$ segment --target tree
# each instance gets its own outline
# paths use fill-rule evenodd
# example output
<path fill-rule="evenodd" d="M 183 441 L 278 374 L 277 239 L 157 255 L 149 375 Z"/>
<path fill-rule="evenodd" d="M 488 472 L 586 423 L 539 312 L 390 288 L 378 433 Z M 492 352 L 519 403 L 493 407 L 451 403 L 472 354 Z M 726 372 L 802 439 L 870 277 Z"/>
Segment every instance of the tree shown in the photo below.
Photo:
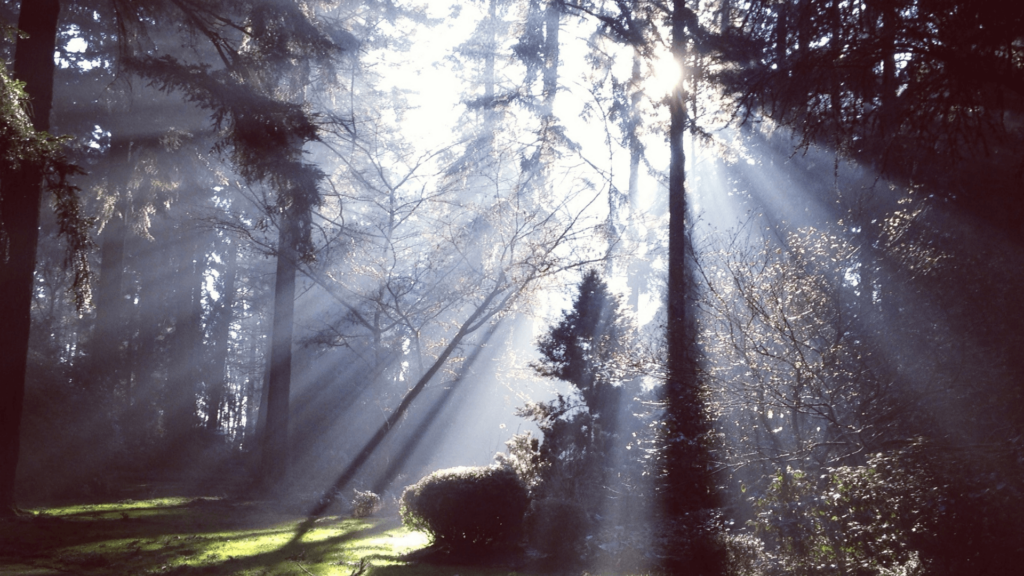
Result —
<path fill-rule="evenodd" d="M 663 398 L 665 406 L 661 460 L 663 481 L 662 492 L 664 517 L 673 535 L 671 549 L 664 550 L 669 570 L 689 570 L 704 574 L 720 574 L 723 570 L 723 559 L 715 541 L 714 515 L 718 504 L 711 476 L 710 446 L 711 426 L 704 402 L 704 391 L 699 376 L 700 357 L 697 345 L 696 284 L 693 274 L 693 256 L 685 169 L 684 134 L 697 128 L 687 110 L 690 97 L 682 76 L 667 100 L 669 115 L 668 139 L 670 151 L 668 185 L 668 281 L 666 329 L 667 359 Z M 570 3 L 569 7 L 594 17 L 612 34 L 638 48 L 646 55 L 653 53 L 649 40 L 661 38 L 654 32 L 661 17 L 667 25 L 669 50 L 680 71 L 686 65 L 689 52 L 705 42 L 706 31 L 700 24 L 696 12 L 683 0 L 677 0 L 670 5 L 654 2 L 616 2 L 613 11 L 591 2 Z"/>
<path fill-rule="evenodd" d="M 828 146 L 846 157 L 857 159 L 899 182 L 927 185 L 971 214 L 991 221 L 1020 243 L 1024 210 L 1016 193 L 1019 177 L 1014 167 L 1024 141 L 1017 119 L 1024 110 L 1024 71 L 1020 58 L 1024 6 L 996 7 L 985 3 L 944 0 L 874 1 L 854 4 L 837 1 L 784 3 L 757 1 L 745 6 L 723 2 L 720 37 L 714 42 L 724 63 L 716 77 L 740 105 L 742 118 L 753 120 L 759 114 L 796 131 L 802 143 Z"/>
<path fill-rule="evenodd" d="M 342 46 L 311 23 L 306 14 L 294 3 L 258 2 L 242 7 L 241 14 L 228 10 L 223 15 L 206 7 L 177 5 L 183 18 L 197 28 L 212 46 L 225 68 L 215 72 L 201 64 L 188 64 L 170 56 L 158 58 L 148 55 L 130 58 L 127 62 L 137 74 L 150 78 L 164 91 L 182 90 L 187 99 L 215 112 L 216 123 L 227 128 L 222 146 L 231 151 L 231 158 L 241 175 L 251 184 L 268 183 L 278 195 L 271 216 L 280 231 L 276 249 L 277 263 L 268 399 L 262 458 L 261 481 L 266 490 L 279 491 L 288 471 L 288 422 L 296 271 L 300 261 L 313 258 L 310 236 L 312 209 L 319 201 L 318 185 L 323 175 L 317 167 L 303 161 L 303 146 L 318 139 L 318 129 L 304 103 L 304 92 L 309 85 L 313 62 L 329 67 L 331 59 L 351 46 Z M 252 41 L 235 43 L 232 30 L 245 29 Z M 351 35 L 338 31 L 339 42 L 351 42 Z"/>
<path fill-rule="evenodd" d="M 636 431 L 640 427 L 625 420 L 632 418 L 632 398 L 640 395 L 638 380 L 630 377 L 632 327 L 622 313 L 619 298 L 610 291 L 595 269 L 584 274 L 570 308 L 537 342 L 541 360 L 531 365 L 539 374 L 569 383 L 574 390 L 569 399 L 560 395 L 553 401 L 528 405 L 519 412 L 537 421 L 543 434 L 539 450 L 540 483 L 536 491 L 541 497 L 562 499 L 583 504 L 588 511 L 603 515 L 609 514 L 602 506 L 611 495 L 629 491 L 622 486 L 631 483 L 624 476 L 611 481 L 625 465 L 621 458 L 628 434 Z"/>
<path fill-rule="evenodd" d="M 663 446 L 665 512 L 671 525 L 682 531 L 685 544 L 668 563 L 676 569 L 686 568 L 707 575 L 722 573 L 723 559 L 713 540 L 715 529 L 712 514 L 718 504 L 711 475 L 710 446 L 710 420 L 706 411 L 702 386 L 698 372 L 699 361 L 697 344 L 696 297 L 689 209 L 687 197 L 683 137 L 689 127 L 687 90 L 681 78 L 668 101 L 670 117 L 669 220 L 667 322 L 667 374 L 664 388 L 665 414 Z M 684 0 L 675 0 L 671 15 L 671 54 L 681 68 L 693 37 L 697 33 L 695 16 Z"/>
<path fill-rule="evenodd" d="M 595 270 L 589 270 L 584 274 L 573 302 L 572 309 L 564 313 L 562 319 L 537 343 L 542 359 L 533 366 L 541 375 L 557 378 L 572 384 L 582 395 L 584 402 L 594 414 L 605 413 L 615 404 L 607 400 L 608 388 L 618 381 L 615 361 L 624 346 L 625 329 L 617 298 L 609 292 L 607 285 Z"/>
<path fill-rule="evenodd" d="M 4 71 L 0 79 L 2 96 L 0 145 L 4 147 L 0 169 L 0 236 L 3 247 L 3 257 L 0 269 L 0 314 L 8 324 L 0 334 L 0 346 L 4 351 L 0 365 L 0 418 L 0 514 L 12 514 L 15 508 L 14 488 L 18 460 L 30 326 L 33 277 L 39 233 L 40 205 L 44 183 L 56 193 L 56 205 L 61 227 L 69 241 L 81 305 L 87 302 L 88 267 L 83 252 L 89 247 L 86 232 L 88 221 L 80 217 L 74 191 L 66 178 L 77 170 L 61 158 L 60 143 L 48 138 L 54 67 L 53 57 L 60 4 L 57 0 L 25 2 L 19 15 L 19 29 L 25 33 L 17 39 L 13 78 L 24 82 L 24 94 Z"/>

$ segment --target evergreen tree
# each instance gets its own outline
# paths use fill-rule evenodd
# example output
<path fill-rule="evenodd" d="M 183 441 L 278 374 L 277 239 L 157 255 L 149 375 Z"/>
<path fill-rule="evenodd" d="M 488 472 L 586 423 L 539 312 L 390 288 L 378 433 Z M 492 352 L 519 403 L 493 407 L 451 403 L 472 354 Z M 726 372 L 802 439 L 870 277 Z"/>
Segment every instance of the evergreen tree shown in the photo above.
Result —
<path fill-rule="evenodd" d="M 554 401 L 529 405 L 519 412 L 537 421 L 544 436 L 539 448 L 540 483 L 537 490 L 540 497 L 578 502 L 591 512 L 601 512 L 600 504 L 607 495 L 609 473 L 616 448 L 626 443 L 617 436 L 623 421 L 629 414 L 628 401 L 639 392 L 637 382 L 628 378 L 630 323 L 622 313 L 620 298 L 611 292 L 596 270 L 584 273 L 571 309 L 564 312 L 560 321 L 537 341 L 542 358 L 531 366 L 540 374 L 566 382 L 574 388 L 569 398 L 559 395 Z"/>
<path fill-rule="evenodd" d="M 89 273 L 85 252 L 89 246 L 87 231 L 89 221 L 79 214 L 75 190 L 66 179 L 78 170 L 64 158 L 60 143 L 47 135 L 53 90 L 54 50 L 60 6 L 57 0 L 22 2 L 18 25 L 24 34 L 17 39 L 12 79 L 4 69 L 0 77 L 0 228 L 0 318 L 4 319 L 5 327 L 0 333 L 0 431 L 0 515 L 10 514 L 15 510 L 14 488 L 19 449 L 31 315 L 33 280 L 39 234 L 40 208 L 44 186 L 56 193 L 55 205 L 61 231 L 69 241 L 71 261 L 76 271 L 79 304 L 83 306 L 88 302 L 87 284 Z M 24 82 L 24 91 L 12 80 Z"/>
<path fill-rule="evenodd" d="M 571 384 L 579 393 L 588 411 L 597 418 L 610 418 L 618 396 L 617 387 L 623 376 L 620 354 L 625 348 L 624 340 L 628 330 L 621 312 L 619 298 L 611 292 L 596 270 L 590 270 L 583 277 L 571 310 L 565 312 L 561 320 L 537 342 L 542 359 L 534 365 L 535 370 L 544 376 L 557 378 Z"/>

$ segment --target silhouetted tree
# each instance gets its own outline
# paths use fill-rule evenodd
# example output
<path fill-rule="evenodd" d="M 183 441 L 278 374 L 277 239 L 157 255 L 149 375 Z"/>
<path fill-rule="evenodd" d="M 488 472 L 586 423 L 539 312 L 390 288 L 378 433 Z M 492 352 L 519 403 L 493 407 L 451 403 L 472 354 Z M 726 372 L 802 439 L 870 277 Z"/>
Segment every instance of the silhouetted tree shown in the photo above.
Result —
<path fill-rule="evenodd" d="M 670 150 L 669 185 L 669 216 L 667 323 L 667 376 L 663 394 L 665 409 L 662 455 L 664 470 L 664 509 L 670 526 L 683 543 L 667 551 L 669 568 L 675 571 L 685 569 L 701 575 L 721 574 L 724 570 L 722 554 L 714 542 L 715 527 L 714 510 L 719 505 L 711 476 L 710 439 L 711 427 L 698 370 L 700 359 L 697 344 L 696 291 L 689 208 L 687 197 L 683 138 L 690 125 L 687 90 L 681 78 L 669 99 L 670 126 L 668 135 Z M 678 65 L 682 66 L 697 30 L 696 16 L 684 0 L 675 0 L 671 14 L 671 53 Z"/>
<path fill-rule="evenodd" d="M 0 144 L 2 148 L 0 174 L 0 314 L 6 324 L 0 335 L 0 434 L 0 514 L 11 514 L 15 508 L 14 491 L 19 449 L 31 315 L 32 291 L 39 233 L 40 205 L 44 183 L 56 193 L 56 209 L 62 231 L 69 240 L 80 304 L 87 303 L 88 266 L 83 253 L 88 246 L 86 228 L 89 222 L 80 218 L 73 187 L 65 179 L 77 169 L 63 160 L 59 144 L 48 137 L 53 88 L 54 52 L 60 4 L 57 0 L 22 2 L 18 25 L 25 34 L 17 39 L 12 79 L 25 82 L 23 94 L 4 71 L 0 81 L 2 103 L 0 110 Z"/>
<path fill-rule="evenodd" d="M 580 283 L 572 305 L 537 343 L 542 358 L 531 366 L 541 375 L 559 379 L 570 384 L 574 391 L 568 398 L 560 395 L 553 401 L 528 405 L 519 412 L 537 421 L 543 435 L 539 450 L 540 485 L 537 489 L 541 497 L 564 499 L 584 504 L 588 510 L 600 514 L 602 500 L 620 488 L 607 483 L 613 475 L 614 451 L 627 443 L 619 436 L 633 398 L 639 391 L 631 375 L 630 341 L 633 336 L 632 330 L 622 312 L 619 298 L 611 292 L 596 270 L 588 270 Z"/>

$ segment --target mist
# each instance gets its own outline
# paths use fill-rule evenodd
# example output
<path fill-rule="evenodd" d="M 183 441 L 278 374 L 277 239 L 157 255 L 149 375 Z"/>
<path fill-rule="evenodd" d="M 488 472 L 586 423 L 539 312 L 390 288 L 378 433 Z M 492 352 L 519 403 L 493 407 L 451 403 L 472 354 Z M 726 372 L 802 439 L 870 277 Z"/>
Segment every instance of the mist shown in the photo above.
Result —
<path fill-rule="evenodd" d="M 624 3 L 490 0 L 462 5 L 313 1 L 28 3 L 0 2 L 4 56 L 0 234 L 8 334 L 5 338 L 2 508 L 14 518 L 73 503 L 141 502 L 173 495 L 290 514 L 275 550 L 290 559 L 312 540 L 322 520 L 374 516 L 429 535 L 427 550 L 524 573 L 865 574 L 1006 574 L 1021 560 L 1024 412 L 1020 285 L 1024 269 L 1020 65 L 1024 12 L 940 2 Z M 512 548 L 472 555 L 413 515 L 412 488 L 459 467 L 513 475 L 526 496 Z M 415 554 L 393 561 L 417 567 Z"/>

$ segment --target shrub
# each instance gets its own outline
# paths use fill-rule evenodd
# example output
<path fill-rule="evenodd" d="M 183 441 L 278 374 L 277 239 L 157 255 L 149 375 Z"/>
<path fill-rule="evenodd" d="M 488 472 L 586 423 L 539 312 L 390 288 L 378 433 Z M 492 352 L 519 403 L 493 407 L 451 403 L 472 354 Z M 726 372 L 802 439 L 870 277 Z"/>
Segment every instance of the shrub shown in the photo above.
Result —
<path fill-rule="evenodd" d="M 452 549 L 517 543 L 522 535 L 523 519 L 529 504 L 527 488 L 514 471 L 507 467 L 460 467 L 433 472 L 405 490 L 402 496 L 401 515 L 406 526 L 428 532 L 435 544 Z"/>
<path fill-rule="evenodd" d="M 532 502 L 526 522 L 530 545 L 542 553 L 560 563 L 572 563 L 580 560 L 590 524 L 587 514 L 581 505 L 570 501 L 550 498 Z"/>
<path fill-rule="evenodd" d="M 353 508 L 352 516 L 356 518 L 361 518 L 368 517 L 379 511 L 382 505 L 382 500 L 380 496 L 371 491 L 360 491 L 356 490 L 351 504 Z"/>
<path fill-rule="evenodd" d="M 725 550 L 727 558 L 726 563 L 726 573 L 735 576 L 759 576 L 771 573 L 772 569 L 770 558 L 764 549 L 764 543 L 758 537 L 748 534 L 728 534 L 723 532 L 719 534 L 718 538 Z"/>

